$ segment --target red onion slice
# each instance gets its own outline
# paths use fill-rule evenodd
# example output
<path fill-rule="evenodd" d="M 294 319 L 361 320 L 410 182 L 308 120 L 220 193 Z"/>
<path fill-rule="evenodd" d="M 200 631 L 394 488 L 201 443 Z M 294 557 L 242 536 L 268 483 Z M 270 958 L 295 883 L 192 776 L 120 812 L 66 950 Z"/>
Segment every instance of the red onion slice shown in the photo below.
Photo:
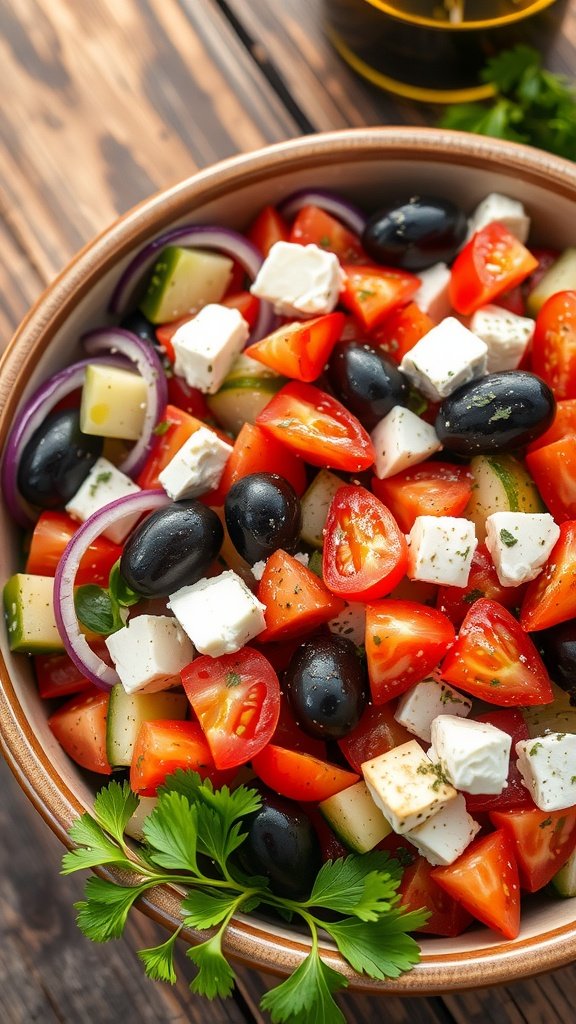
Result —
<path fill-rule="evenodd" d="M 47 416 L 61 400 L 83 385 L 86 366 L 96 364 L 110 365 L 124 368 L 128 365 L 125 359 L 119 356 L 108 355 L 100 358 L 81 360 L 67 367 L 46 380 L 17 413 L 6 443 L 1 472 L 2 490 L 4 500 L 12 519 L 24 528 L 29 528 L 37 518 L 19 493 L 17 485 L 18 467 L 23 450 L 36 429 L 41 425 Z"/>
<path fill-rule="evenodd" d="M 367 222 L 367 217 L 358 207 L 334 193 L 325 190 L 313 189 L 302 189 L 291 194 L 278 204 L 278 209 L 281 214 L 288 219 L 292 218 L 304 207 L 310 205 L 317 206 L 338 219 L 348 228 L 361 237 Z"/>
<path fill-rule="evenodd" d="M 128 475 L 136 475 L 142 467 L 149 451 L 153 430 L 160 418 L 167 403 L 167 385 L 165 375 L 159 357 L 151 345 L 131 332 L 117 327 L 111 327 L 94 330 L 84 335 L 81 340 L 86 351 L 91 355 L 107 352 L 114 355 L 119 354 L 133 362 L 147 385 L 148 398 L 142 433 L 119 468 Z"/>
<path fill-rule="evenodd" d="M 128 516 L 154 510 L 172 503 L 163 490 L 147 490 L 133 493 L 111 502 L 97 511 L 82 524 L 69 542 L 62 556 L 56 572 L 54 584 L 54 609 L 57 627 L 68 655 L 83 675 L 101 689 L 105 690 L 120 682 L 117 673 L 93 651 L 80 630 L 74 604 L 74 582 L 81 559 L 92 542 L 111 525 Z"/>
<path fill-rule="evenodd" d="M 249 240 L 235 230 L 209 225 L 185 225 L 166 232 L 156 238 L 141 249 L 124 270 L 113 292 L 109 305 L 109 311 L 115 315 L 122 316 L 129 310 L 131 301 L 144 274 L 153 264 L 159 251 L 167 245 L 173 244 L 217 251 L 231 257 L 242 266 L 250 278 L 254 280 L 263 261 L 261 254 Z M 270 333 L 275 322 L 272 306 L 261 299 L 257 321 L 249 339 L 249 343 L 256 341 Z"/>

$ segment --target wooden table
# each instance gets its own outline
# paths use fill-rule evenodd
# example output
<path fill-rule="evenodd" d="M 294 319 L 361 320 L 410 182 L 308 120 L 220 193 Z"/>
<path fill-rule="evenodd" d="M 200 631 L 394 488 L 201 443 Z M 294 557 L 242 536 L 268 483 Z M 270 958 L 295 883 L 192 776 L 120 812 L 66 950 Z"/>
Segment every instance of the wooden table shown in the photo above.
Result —
<path fill-rule="evenodd" d="M 394 100 L 359 81 L 332 52 L 322 32 L 319 2 L 299 0 L 0 0 L 0 73 L 2 80 L 0 171 L 0 340 L 6 341 L 32 301 L 79 247 L 134 203 L 225 156 L 311 131 L 383 123 L 434 123 L 437 112 Z M 160 941 L 158 929 L 141 914 L 134 915 L 125 941 L 102 947 L 89 944 L 76 929 L 72 904 L 81 895 L 82 881 L 57 876 L 62 848 L 27 802 L 3 763 L 0 767 L 0 1021 L 4 1024 L 78 1024 L 85 1021 L 95 1024 L 177 1024 L 190 1020 L 244 1024 L 265 1019 L 258 1009 L 259 997 L 270 983 L 264 976 L 241 969 L 234 999 L 208 1004 L 189 994 L 190 965 L 180 953 L 180 983 L 173 989 L 145 980 L 134 950 Z M 576 966 L 541 978 L 500 988 L 441 998 L 384 1001 L 346 994 L 341 1001 L 349 1022 L 368 1024 L 386 1018 L 390 1024 L 482 1024 L 488 1018 L 503 1024 L 561 1024 L 573 1018 Z M 568 73 L 576 67 L 576 0 L 572 1 L 550 66 Z"/>

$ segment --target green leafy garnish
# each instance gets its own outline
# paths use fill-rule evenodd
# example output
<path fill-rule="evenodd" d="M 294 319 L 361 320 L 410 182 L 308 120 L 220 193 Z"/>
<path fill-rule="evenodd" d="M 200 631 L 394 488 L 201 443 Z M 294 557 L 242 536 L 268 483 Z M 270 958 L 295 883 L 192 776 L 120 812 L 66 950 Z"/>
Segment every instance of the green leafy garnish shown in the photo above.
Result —
<path fill-rule="evenodd" d="M 569 159 L 576 159 L 576 89 L 569 79 L 542 68 L 542 56 L 537 50 L 525 45 L 518 45 L 490 59 L 481 75 L 482 81 L 493 85 L 494 99 L 487 102 L 456 104 L 448 108 L 441 120 L 441 126 L 529 144 Z"/>
<path fill-rule="evenodd" d="M 74 594 L 74 600 L 76 615 L 83 626 L 94 633 L 107 636 L 119 630 L 125 625 L 121 616 L 119 605 L 111 596 L 108 590 L 94 584 L 88 584 L 76 588 Z"/>
<path fill-rule="evenodd" d="M 120 571 L 120 559 L 112 566 L 109 577 L 109 592 L 112 598 L 122 607 L 130 607 L 142 600 L 141 595 L 132 590 L 121 576 Z"/>
<path fill-rule="evenodd" d="M 518 540 L 511 532 L 504 528 L 502 528 L 499 533 L 500 539 L 505 546 L 511 547 L 517 544 Z"/>
<path fill-rule="evenodd" d="M 78 926 L 87 937 L 99 943 L 122 936 L 129 912 L 146 891 L 165 882 L 185 886 L 188 891 L 181 904 L 182 924 L 163 944 L 138 952 L 148 978 L 175 983 L 174 946 L 182 927 L 214 931 L 206 941 L 189 949 L 186 954 L 198 969 L 190 990 L 211 999 L 231 995 L 235 975 L 222 950 L 223 936 L 232 918 L 240 912 L 249 913 L 262 904 L 289 920 L 300 918 L 311 932 L 311 950 L 289 979 L 265 994 L 260 1004 L 277 1024 L 299 1024 L 316 1019 L 326 1024 L 344 1024 L 345 1020 L 332 995 L 347 985 L 346 977 L 323 962 L 319 947 L 319 929 L 328 933 L 352 968 L 375 979 L 394 978 L 419 962 L 418 944 L 405 932 L 419 927 L 428 919 L 427 911 L 406 912 L 399 904 L 398 889 L 402 872 L 399 862 L 381 852 L 348 856 L 322 865 L 308 899 L 294 900 L 274 895 L 265 877 L 247 876 L 236 866 L 234 854 L 246 837 L 244 819 L 260 807 L 262 798 L 256 790 L 242 786 L 232 791 L 227 787 L 218 789 L 195 773 L 180 769 L 170 776 L 159 790 L 156 806 L 143 825 L 144 845 L 135 852 L 126 845 L 123 829 L 140 803 L 127 784 L 113 781 L 96 796 L 93 816 L 84 813 L 73 825 L 69 833 L 77 848 L 64 855 L 62 873 L 108 864 L 119 866 L 129 881 L 122 885 L 94 876 L 87 880 L 84 899 L 76 904 Z"/>

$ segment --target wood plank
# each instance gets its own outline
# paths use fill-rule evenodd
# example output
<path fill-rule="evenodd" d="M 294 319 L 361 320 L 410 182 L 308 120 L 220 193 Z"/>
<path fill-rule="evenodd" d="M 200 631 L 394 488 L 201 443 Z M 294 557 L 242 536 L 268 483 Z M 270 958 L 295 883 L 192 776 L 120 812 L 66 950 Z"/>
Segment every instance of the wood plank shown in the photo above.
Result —
<path fill-rule="evenodd" d="M 457 1024 L 485 1024 L 486 1020 L 494 1020 L 501 1024 L 563 1024 L 573 1018 L 574 1011 L 572 994 L 576 983 L 576 966 L 572 965 L 538 977 L 517 982 L 510 985 L 464 993 L 445 997 L 444 1002 Z"/>

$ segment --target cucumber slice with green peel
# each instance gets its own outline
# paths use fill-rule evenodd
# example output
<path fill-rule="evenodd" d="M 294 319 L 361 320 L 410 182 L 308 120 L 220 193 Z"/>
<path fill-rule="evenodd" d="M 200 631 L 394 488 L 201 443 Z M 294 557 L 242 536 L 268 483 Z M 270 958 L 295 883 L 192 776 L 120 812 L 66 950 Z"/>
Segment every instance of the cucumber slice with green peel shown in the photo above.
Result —
<path fill-rule="evenodd" d="M 557 292 L 576 289 L 576 248 L 567 248 L 542 277 L 527 299 L 527 310 L 530 316 L 536 317 L 547 299 Z"/>
<path fill-rule="evenodd" d="M 224 295 L 231 278 L 233 262 L 230 258 L 210 252 L 174 246 L 169 246 L 162 250 L 152 270 L 147 289 L 140 304 L 140 310 L 151 322 L 156 324 L 172 322 L 188 314 L 194 314 L 209 303 L 218 303 Z"/>
<path fill-rule="evenodd" d="M 245 381 L 255 382 L 255 380 L 259 382 L 263 379 L 268 379 L 272 381 L 277 381 L 286 382 L 286 378 L 279 376 L 275 371 L 249 356 L 244 353 L 240 353 L 235 359 L 222 384 L 220 390 L 237 386 L 244 386 Z"/>
<path fill-rule="evenodd" d="M 571 855 L 566 863 L 557 873 L 550 882 L 552 886 L 558 895 L 564 898 L 569 898 L 576 897 L 576 849 Z"/>
<path fill-rule="evenodd" d="M 322 548 L 324 543 L 323 532 L 330 505 L 337 491 L 344 485 L 344 481 L 335 474 L 327 470 L 322 469 L 316 476 L 301 499 L 302 522 L 301 537 L 304 542 L 318 548 Z"/>
<path fill-rule="evenodd" d="M 239 378 L 229 383 L 225 382 L 217 393 L 206 398 L 207 404 L 211 412 L 223 429 L 237 435 L 245 422 L 254 424 L 258 415 L 265 407 L 273 396 L 285 382 L 283 378 L 273 377 L 263 377 L 261 378 Z"/>
<path fill-rule="evenodd" d="M 64 646 L 57 627 L 53 607 L 54 578 L 22 573 L 17 573 L 8 580 L 4 587 L 3 594 L 4 607 L 10 651 L 30 654 L 63 653 Z"/>
<path fill-rule="evenodd" d="M 531 738 L 535 738 L 543 735 L 547 732 L 562 733 L 576 733 L 576 707 L 567 706 L 558 708 L 555 701 L 552 705 L 536 706 L 523 709 L 523 715 Z"/>
<path fill-rule="evenodd" d="M 465 516 L 475 524 L 478 543 L 484 543 L 486 536 L 486 518 L 495 512 L 506 511 L 533 513 L 540 513 L 546 511 L 534 482 L 522 464 L 511 455 L 477 455 L 471 460 L 470 467 L 474 480 L 471 498 L 465 511 Z"/>
<path fill-rule="evenodd" d="M 323 816 L 342 843 L 353 852 L 361 854 L 371 851 L 378 843 L 392 832 L 392 827 L 374 802 L 365 783 L 360 782 L 319 803 L 319 809 Z"/>
<path fill-rule="evenodd" d="M 167 690 L 149 694 L 143 693 L 127 694 L 122 685 L 118 684 L 111 689 L 107 720 L 106 742 L 108 763 L 114 767 L 129 766 L 132 760 L 134 745 L 142 722 L 161 720 L 185 720 L 189 705 L 186 695 L 181 693 Z"/>

